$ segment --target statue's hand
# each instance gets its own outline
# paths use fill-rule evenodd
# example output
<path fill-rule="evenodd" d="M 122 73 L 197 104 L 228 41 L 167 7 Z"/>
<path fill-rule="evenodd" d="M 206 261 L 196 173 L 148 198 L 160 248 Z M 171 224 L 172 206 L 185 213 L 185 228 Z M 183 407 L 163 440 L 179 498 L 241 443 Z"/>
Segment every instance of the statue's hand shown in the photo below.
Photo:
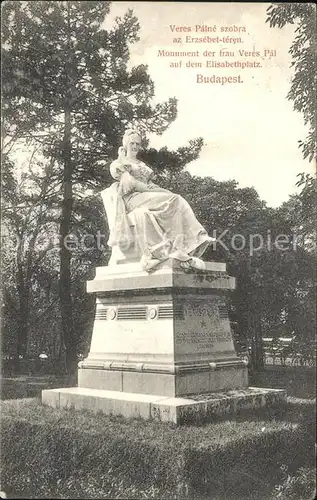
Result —
<path fill-rule="evenodd" d="M 121 146 L 118 151 L 118 158 L 123 164 L 127 159 L 126 153 L 124 147 Z"/>
<path fill-rule="evenodd" d="M 148 184 L 148 186 L 149 190 L 159 192 L 166 192 L 170 193 L 170 191 L 161 187 L 157 185 L 151 181 Z"/>
<path fill-rule="evenodd" d="M 155 191 L 162 192 L 164 192 L 172 194 L 172 192 L 170 190 L 157 186 L 157 188 L 155 188 Z"/>
<path fill-rule="evenodd" d="M 132 169 L 131 162 L 128 160 L 125 149 L 122 147 L 120 147 L 118 151 L 118 161 L 125 169 L 127 171 L 130 173 L 132 173 Z"/>

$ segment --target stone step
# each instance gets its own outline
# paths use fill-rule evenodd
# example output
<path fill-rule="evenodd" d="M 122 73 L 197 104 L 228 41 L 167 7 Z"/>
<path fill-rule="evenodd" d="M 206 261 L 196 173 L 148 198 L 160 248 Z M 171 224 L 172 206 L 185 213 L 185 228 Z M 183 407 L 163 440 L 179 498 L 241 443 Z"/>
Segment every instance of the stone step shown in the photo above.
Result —
<path fill-rule="evenodd" d="M 162 422 L 170 422 L 175 424 L 198 423 L 204 421 L 209 421 L 216 417 L 227 416 L 243 411 L 248 411 L 269 406 L 274 406 L 286 401 L 286 391 L 282 389 L 273 389 L 250 387 L 243 389 L 232 390 L 225 392 L 197 394 L 185 398 L 177 397 L 164 397 L 153 395 L 94 389 L 79 387 L 42 390 L 42 403 L 57 408 L 87 409 L 94 412 L 102 412 L 108 415 L 118 415 L 128 418 L 141 418 L 147 420 L 151 419 Z"/>

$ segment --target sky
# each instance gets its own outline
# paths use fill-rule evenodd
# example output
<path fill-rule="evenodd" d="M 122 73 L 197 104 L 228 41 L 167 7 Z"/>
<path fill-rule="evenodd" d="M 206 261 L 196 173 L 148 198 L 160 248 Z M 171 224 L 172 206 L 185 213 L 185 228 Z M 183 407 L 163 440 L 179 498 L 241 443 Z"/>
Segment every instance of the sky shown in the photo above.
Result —
<path fill-rule="evenodd" d="M 265 22 L 268 3 L 152 2 L 114 1 L 104 27 L 112 26 L 116 16 L 123 16 L 127 9 L 132 9 L 140 24 L 139 42 L 130 46 L 130 66 L 145 64 L 155 85 L 155 101 L 160 102 L 172 97 L 178 98 L 178 116 L 162 136 L 150 135 L 150 147 L 176 149 L 187 144 L 190 139 L 202 136 L 205 144 L 198 159 L 188 165 L 187 169 L 192 175 L 211 176 L 219 181 L 234 179 L 239 182 L 240 187 L 253 186 L 269 206 L 278 206 L 296 191 L 296 175 L 300 172 L 314 172 L 315 165 L 304 160 L 297 141 L 305 139 L 308 129 L 304 125 L 303 116 L 293 110 L 293 103 L 286 99 L 292 79 L 291 59 L 288 51 L 294 36 L 294 26 L 286 26 L 282 29 L 272 28 Z M 182 58 L 182 67 L 170 67 L 171 61 L 180 62 L 180 57 L 158 57 L 158 50 L 173 51 L 199 51 L 199 57 L 192 57 L 191 61 L 202 62 L 203 68 L 192 68 L 184 67 L 189 57 Z M 206 60 L 252 62 L 260 63 L 261 67 L 241 69 L 205 68 Z M 222 77 L 239 77 L 244 83 L 197 83 L 197 75 Z M 214 42 L 188 42 L 187 36 L 194 38 L 209 36 Z M 259 52 L 260 56 L 242 56 L 238 51 Z M 203 32 L 201 26 L 216 27 L 216 32 Z M 220 50 L 234 52 L 233 56 L 220 56 Z M 215 52 L 214 56 L 203 57 L 204 50 Z M 242 42 L 227 42 L 226 36 L 236 40 L 241 36 Z M 187 31 L 179 31 L 180 27 L 187 27 Z M 178 31 L 171 31 L 174 24 Z M 181 38 L 180 42 L 172 41 Z M 225 31 L 221 33 L 221 26 Z"/>

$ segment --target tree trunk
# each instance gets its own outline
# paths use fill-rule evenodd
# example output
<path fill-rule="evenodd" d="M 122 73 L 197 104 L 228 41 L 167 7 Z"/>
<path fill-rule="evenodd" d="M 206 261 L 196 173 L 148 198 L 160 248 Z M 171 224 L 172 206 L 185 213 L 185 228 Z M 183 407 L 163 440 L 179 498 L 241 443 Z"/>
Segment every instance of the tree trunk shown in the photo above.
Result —
<path fill-rule="evenodd" d="M 256 337 L 255 346 L 255 367 L 256 371 L 263 371 L 264 369 L 264 363 L 263 350 L 263 346 L 262 339 L 258 336 Z"/>
<path fill-rule="evenodd" d="M 17 282 L 17 286 L 19 305 L 18 330 L 17 334 L 16 349 L 15 357 L 14 362 L 14 372 L 21 372 L 21 360 L 26 358 L 27 350 L 28 335 L 29 317 L 29 294 L 30 292 L 29 285 L 25 283 L 22 266 L 18 262 Z"/>
<path fill-rule="evenodd" d="M 73 202 L 72 183 L 72 169 L 71 130 L 72 90 L 71 68 L 72 64 L 71 31 L 70 18 L 70 2 L 66 2 L 68 30 L 67 34 L 68 42 L 67 55 L 65 65 L 66 88 L 64 110 L 64 122 L 63 155 L 64 162 L 63 169 L 63 194 L 60 230 L 60 286 L 59 291 L 61 314 L 61 325 L 62 327 L 61 338 L 65 346 L 65 361 L 67 373 L 71 377 L 75 372 L 77 365 L 77 354 L 76 341 L 73 323 L 73 313 L 71 287 L 71 252 L 68 247 L 67 241 L 67 237 L 70 233 L 71 227 L 71 218 Z"/>
<path fill-rule="evenodd" d="M 250 330 L 252 341 L 252 369 L 255 371 L 262 371 L 264 368 L 264 357 L 262 335 L 261 324 L 261 320 L 258 313 L 256 308 L 252 308 L 252 312 L 250 314 Z"/>
<path fill-rule="evenodd" d="M 72 172 L 71 149 L 71 114 L 70 109 L 66 109 L 64 114 L 65 120 L 63 152 L 64 156 L 63 187 L 63 196 L 60 229 L 60 283 L 59 292 L 61 312 L 62 336 L 65 345 L 66 363 L 67 372 L 70 374 L 76 369 L 77 360 L 76 343 L 74 336 L 72 309 L 71 280 L 71 253 L 67 236 L 69 235 L 71 227 L 71 217 L 73 200 L 72 193 Z"/>

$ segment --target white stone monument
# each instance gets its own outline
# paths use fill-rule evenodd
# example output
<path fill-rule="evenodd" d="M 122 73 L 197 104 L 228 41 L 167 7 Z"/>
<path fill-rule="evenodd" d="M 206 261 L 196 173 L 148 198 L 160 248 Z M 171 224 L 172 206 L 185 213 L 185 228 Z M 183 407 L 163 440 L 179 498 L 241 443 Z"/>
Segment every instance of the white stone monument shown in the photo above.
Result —
<path fill-rule="evenodd" d="M 151 180 L 151 169 L 135 159 L 140 141 L 137 132 L 130 131 L 123 142 L 127 154 L 120 149 L 118 159 L 111 166 L 113 178 L 118 181 L 101 193 L 107 215 L 110 231 L 109 243 L 112 247 L 112 255 L 108 266 L 97 268 L 95 279 L 87 283 L 87 293 L 96 293 L 96 311 L 89 356 L 78 364 L 78 387 L 47 390 L 42 392 L 42 402 L 59 407 L 86 408 L 111 414 L 178 423 L 208 419 L 216 415 L 278 402 L 286 398 L 285 390 L 248 388 L 248 374 L 246 362 L 239 358 L 235 351 L 228 314 L 227 296 L 235 287 L 235 279 L 227 275 L 225 263 L 203 262 L 200 257 L 211 241 L 203 227 L 199 224 L 187 202 L 183 198 L 153 184 Z"/>

